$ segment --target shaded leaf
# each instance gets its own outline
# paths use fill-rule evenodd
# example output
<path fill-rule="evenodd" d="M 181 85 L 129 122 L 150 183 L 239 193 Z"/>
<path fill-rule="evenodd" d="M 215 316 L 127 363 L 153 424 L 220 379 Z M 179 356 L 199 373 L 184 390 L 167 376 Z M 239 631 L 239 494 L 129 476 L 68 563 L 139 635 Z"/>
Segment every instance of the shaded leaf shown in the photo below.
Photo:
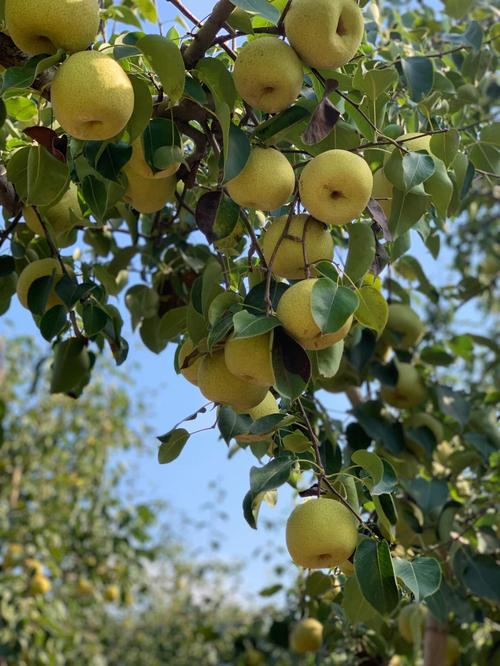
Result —
<path fill-rule="evenodd" d="M 169 463 L 176 459 L 180 454 L 190 435 L 188 431 L 182 428 L 175 429 L 159 437 L 158 438 L 161 443 L 158 452 L 158 462 L 161 464 Z"/>

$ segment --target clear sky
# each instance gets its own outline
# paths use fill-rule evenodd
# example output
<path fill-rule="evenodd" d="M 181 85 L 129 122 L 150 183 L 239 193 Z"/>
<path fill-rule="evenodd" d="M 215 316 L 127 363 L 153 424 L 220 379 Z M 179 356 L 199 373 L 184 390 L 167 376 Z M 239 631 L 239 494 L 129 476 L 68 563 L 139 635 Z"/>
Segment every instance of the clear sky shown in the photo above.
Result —
<path fill-rule="evenodd" d="M 242 451 L 228 461 L 226 444 L 219 440 L 215 429 L 194 436 L 188 443 L 179 458 L 169 465 L 160 466 L 156 461 L 157 443 L 153 436 L 146 438 L 144 450 L 119 456 L 119 461 L 126 463 L 133 490 L 127 486 L 122 490 L 126 496 L 133 495 L 136 500 L 163 500 L 172 508 L 162 511 L 161 520 L 172 526 L 189 547 L 207 554 L 210 548 L 211 532 L 221 536 L 221 547 L 217 555 L 228 562 L 245 562 L 243 588 L 250 599 L 254 598 L 254 593 L 275 579 L 270 575 L 270 564 L 256 556 L 255 552 L 275 554 L 281 563 L 290 563 L 284 551 L 284 523 L 292 505 L 293 493 L 288 487 L 280 488 L 278 505 L 274 509 L 264 506 L 261 511 L 259 531 L 252 530 L 243 519 L 241 504 L 248 487 L 249 468 L 257 462 L 249 451 Z M 183 417 L 192 413 L 205 402 L 197 389 L 173 371 L 174 345 L 170 345 L 158 356 L 147 350 L 137 334 L 132 334 L 128 324 L 128 313 L 122 301 L 126 288 L 119 297 L 119 306 L 127 323 L 126 337 L 130 343 L 130 353 L 124 369 L 135 380 L 130 393 L 140 396 L 148 408 L 140 420 L 152 430 L 153 435 L 159 435 L 169 430 Z M 413 242 L 411 253 L 420 260 L 429 279 L 437 284 L 447 283 L 451 273 L 445 269 L 450 256 L 445 250 L 438 261 L 434 261 L 416 234 L 412 234 Z M 10 312 L 0 320 L 0 334 L 38 334 L 29 312 L 20 307 L 14 297 Z M 335 418 L 347 418 L 348 402 L 342 394 L 328 394 L 323 392 L 322 399 Z M 211 0 L 190 0 L 187 4 L 200 19 L 208 14 L 212 5 Z M 177 12 L 166 0 L 157 0 L 163 22 L 172 20 Z M 191 430 L 213 423 L 214 414 L 210 414 L 186 426 Z M 218 501 L 217 508 L 228 516 L 226 520 L 220 520 L 209 506 Z M 268 532 L 263 526 L 267 519 L 278 521 L 277 529 Z M 222 499 L 210 484 L 215 480 L 217 489 L 226 491 Z M 210 529 L 195 526 L 198 520 L 208 521 Z M 473 311 L 463 308 L 462 317 L 473 316 Z"/>

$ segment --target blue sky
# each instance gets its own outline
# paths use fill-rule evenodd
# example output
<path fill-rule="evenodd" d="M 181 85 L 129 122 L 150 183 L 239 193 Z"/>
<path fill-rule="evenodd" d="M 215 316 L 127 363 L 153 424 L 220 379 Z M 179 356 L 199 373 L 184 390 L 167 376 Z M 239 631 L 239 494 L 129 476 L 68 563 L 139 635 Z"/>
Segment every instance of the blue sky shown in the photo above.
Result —
<path fill-rule="evenodd" d="M 293 503 L 293 492 L 287 487 L 280 489 L 278 505 L 274 509 L 264 506 L 261 511 L 260 526 L 268 519 L 278 521 L 279 527 L 270 533 L 262 527 L 254 532 L 242 517 L 241 502 L 248 488 L 249 468 L 257 463 L 249 451 L 242 451 L 228 461 L 226 445 L 218 439 L 216 430 L 208 430 L 197 435 L 190 440 L 179 458 L 169 465 L 159 466 L 156 459 L 157 443 L 154 436 L 147 437 L 143 451 L 120 455 L 119 461 L 126 463 L 132 486 L 123 486 L 124 496 L 133 496 L 134 500 L 163 500 L 172 508 L 162 512 L 161 518 L 173 527 L 190 549 L 207 554 L 210 549 L 210 531 L 222 537 L 218 556 L 230 562 L 244 561 L 243 590 L 251 601 L 257 591 L 273 580 L 270 565 L 255 554 L 274 553 L 278 561 L 289 565 L 291 575 L 293 570 L 284 550 L 284 523 Z M 139 396 L 148 406 L 141 419 L 157 436 L 167 431 L 184 416 L 189 415 L 205 402 L 197 389 L 173 371 L 174 344 L 157 356 L 143 346 L 137 333 L 133 335 L 127 322 L 125 337 L 130 341 L 130 352 L 125 368 L 135 381 L 131 393 Z M 444 251 L 438 261 L 434 261 L 416 234 L 412 234 L 413 242 L 411 253 L 420 260 L 429 279 L 437 284 L 446 283 L 452 275 L 445 269 L 450 254 Z M 38 335 L 30 314 L 13 299 L 11 310 L 0 322 L 0 332 Z M 348 405 L 344 395 L 323 393 L 322 400 L 336 418 L 345 418 Z M 202 19 L 210 10 L 212 1 L 194 0 L 187 3 L 195 15 Z M 157 0 L 163 22 L 173 21 L 176 11 L 167 1 Z M 213 423 L 214 414 L 209 414 L 187 425 L 193 430 Z M 217 509 L 227 514 L 227 521 L 218 520 L 211 509 L 202 508 L 218 501 Z M 226 492 L 223 500 L 217 500 L 217 491 L 209 487 L 211 482 Z M 209 520 L 210 530 L 191 525 L 200 519 Z M 124 305 L 122 292 L 118 300 L 126 322 L 128 314 Z M 464 308 L 461 316 L 473 318 L 473 310 Z"/>

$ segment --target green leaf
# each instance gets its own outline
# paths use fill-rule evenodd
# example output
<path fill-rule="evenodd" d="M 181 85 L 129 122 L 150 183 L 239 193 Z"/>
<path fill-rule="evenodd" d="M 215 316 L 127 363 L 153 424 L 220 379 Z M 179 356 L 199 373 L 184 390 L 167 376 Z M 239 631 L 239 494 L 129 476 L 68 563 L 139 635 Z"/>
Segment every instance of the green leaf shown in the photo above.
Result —
<path fill-rule="evenodd" d="M 424 188 L 427 194 L 429 194 L 434 205 L 438 213 L 442 218 L 446 218 L 449 205 L 450 205 L 453 193 L 453 184 L 449 176 L 445 165 L 443 161 L 436 159 L 435 164 L 436 168 L 434 173 L 424 184 Z"/>
<path fill-rule="evenodd" d="M 296 341 L 291 338 L 279 327 L 274 330 L 272 358 L 273 365 L 276 381 L 276 387 L 280 395 L 285 398 L 290 400 L 294 400 L 302 394 L 308 384 L 311 374 L 311 364 L 309 358 L 304 350 Z"/>
<path fill-rule="evenodd" d="M 149 318 L 143 319 L 139 329 L 141 339 L 148 349 L 154 353 L 158 354 L 162 352 L 167 345 L 168 341 L 161 336 L 160 327 L 160 320 L 158 316 L 154 316 Z"/>
<path fill-rule="evenodd" d="M 252 420 L 250 416 L 243 414 L 239 414 L 230 407 L 228 406 L 220 406 L 218 409 L 217 424 L 222 437 L 227 444 L 238 435 L 249 432 L 252 424 Z"/>
<path fill-rule="evenodd" d="M 153 109 L 153 104 L 152 95 L 148 83 L 138 76 L 128 75 L 134 91 L 134 109 L 131 117 L 127 125 L 127 131 L 131 142 L 138 138 L 146 128 L 152 115 Z"/>
<path fill-rule="evenodd" d="M 441 568 L 438 561 L 431 557 L 419 557 L 411 561 L 399 558 L 394 558 L 393 561 L 396 577 L 400 579 L 407 588 L 413 593 L 416 602 L 420 602 L 427 597 L 435 593 L 440 588 L 442 576 Z"/>
<path fill-rule="evenodd" d="M 288 479 L 292 468 L 294 464 L 294 456 L 287 452 L 284 452 L 262 467 L 252 467 L 250 471 L 250 489 L 254 496 L 262 492 L 275 489 L 284 484 Z"/>
<path fill-rule="evenodd" d="M 419 153 L 411 152 L 404 155 L 402 161 L 404 191 L 408 192 L 428 179 L 434 172 L 436 167 L 433 159 L 430 155 L 426 155 Z"/>
<path fill-rule="evenodd" d="M 268 141 L 277 135 L 294 126 L 310 116 L 310 111 L 304 107 L 299 105 L 295 105 L 284 110 L 257 126 L 254 131 L 255 136 L 264 141 Z"/>
<path fill-rule="evenodd" d="M 1 98 L 0 101 L 0 129 L 2 128 L 7 118 L 7 110 L 4 102 Z"/>
<path fill-rule="evenodd" d="M 167 311 L 160 319 L 160 336 L 166 340 L 173 340 L 186 330 L 186 318 L 187 306 L 181 306 Z"/>
<path fill-rule="evenodd" d="M 176 459 L 180 454 L 191 434 L 186 430 L 182 428 L 177 428 L 159 437 L 158 438 L 161 443 L 158 452 L 158 462 L 161 464 L 169 463 Z"/>
<path fill-rule="evenodd" d="M 73 390 L 83 381 L 90 371 L 91 363 L 89 353 L 82 338 L 78 338 L 72 337 L 58 344 L 55 349 L 54 361 L 52 367 L 50 390 L 51 393 L 69 393 Z"/>
<path fill-rule="evenodd" d="M 356 576 L 362 593 L 366 600 L 381 614 L 389 614 L 396 608 L 399 602 L 399 595 L 388 545 L 386 541 L 377 542 L 371 539 L 365 539 L 357 546 L 354 561 Z"/>
<path fill-rule="evenodd" d="M 398 81 L 398 74 L 396 70 L 391 67 L 380 69 L 373 69 L 368 71 L 362 76 L 355 76 L 354 80 L 354 84 L 356 88 L 367 94 L 370 99 L 375 100 L 390 87 Z M 357 70 L 362 74 L 361 73 L 361 69 Z"/>
<path fill-rule="evenodd" d="M 280 13 L 276 7 L 266 0 L 234 0 L 233 4 L 248 12 L 254 13 L 268 20 L 274 24 L 278 22 L 280 15 Z"/>
<path fill-rule="evenodd" d="M 344 340 L 340 340 L 340 341 L 325 349 L 317 351 L 310 352 L 313 363 L 316 373 L 322 377 L 329 378 L 333 377 L 338 373 L 344 350 Z"/>
<path fill-rule="evenodd" d="M 22 65 L 8 68 L 3 75 L 2 87 L 0 92 L 3 93 L 10 88 L 17 88 L 21 89 L 30 87 L 35 78 L 35 74 L 38 63 L 44 60 L 46 56 L 42 55 L 38 55 L 25 61 Z"/>
<path fill-rule="evenodd" d="M 261 503 L 269 496 L 276 493 L 276 491 L 270 491 L 259 493 L 258 495 L 254 495 L 252 491 L 248 491 L 243 500 L 243 512 L 245 519 L 252 529 L 257 529 L 257 524 L 258 515 Z"/>
<path fill-rule="evenodd" d="M 40 145 L 30 147 L 27 165 L 27 192 L 26 203 L 35 206 L 49 206 L 58 200 L 67 189 L 69 181 L 69 173 L 68 166 L 52 155 L 47 149 Z"/>
<path fill-rule="evenodd" d="M 49 341 L 61 333 L 67 325 L 67 313 L 66 308 L 62 305 L 56 305 L 45 312 L 40 322 L 40 331 L 45 340 Z"/>
<path fill-rule="evenodd" d="M 376 331 L 378 335 L 382 334 L 387 323 L 389 310 L 387 302 L 382 293 L 376 287 L 369 286 L 362 286 L 357 292 L 359 300 L 359 305 L 354 315 L 357 321 L 363 325 Z"/>
<path fill-rule="evenodd" d="M 357 465 L 358 465 L 368 472 L 371 478 L 373 485 L 377 484 L 383 477 L 384 471 L 382 460 L 377 454 L 364 450 L 359 450 L 352 453 L 351 460 Z"/>
<path fill-rule="evenodd" d="M 227 151 L 225 148 L 224 178 L 224 182 L 228 182 L 234 178 L 239 174 L 246 164 L 250 155 L 251 148 L 249 140 L 245 132 L 231 122 L 229 128 Z"/>
<path fill-rule="evenodd" d="M 319 278 L 312 288 L 311 309 L 313 319 L 323 333 L 331 333 L 338 330 L 356 310 L 359 305 L 359 299 L 355 292 L 347 287 L 339 286 L 327 278 Z"/>
<path fill-rule="evenodd" d="M 446 481 L 442 479 L 433 479 L 429 481 L 422 478 L 418 478 L 414 480 L 405 480 L 401 482 L 407 491 L 415 500 L 425 515 L 435 512 L 439 512 L 446 502 L 449 495 Z"/>
<path fill-rule="evenodd" d="M 500 569 L 494 558 L 484 554 L 473 554 L 473 551 L 469 548 L 462 547 L 455 555 L 452 560 L 453 568 L 457 576 L 470 591 L 474 594 L 497 603 L 500 603 Z"/>
<path fill-rule="evenodd" d="M 31 285 L 28 292 L 27 301 L 29 310 L 34 314 L 40 315 L 44 313 L 49 296 L 53 290 L 55 279 L 55 274 L 37 278 Z"/>
<path fill-rule="evenodd" d="M 475 168 L 484 171 L 498 175 L 500 172 L 500 150 L 494 145 L 481 142 L 477 142 L 472 148 L 469 155 L 471 161 Z"/>
<path fill-rule="evenodd" d="M 228 106 L 231 111 L 233 109 L 237 98 L 237 94 L 233 79 L 225 64 L 220 60 L 216 58 L 203 58 L 197 63 L 196 70 L 197 78 L 209 88 L 213 96 L 217 98 Z"/>
<path fill-rule="evenodd" d="M 370 269 L 375 258 L 376 247 L 375 240 L 375 236 L 370 225 L 361 223 L 347 225 L 347 229 L 349 236 L 349 240 L 348 253 L 345 266 L 345 272 L 355 284 L 362 279 Z"/>
<path fill-rule="evenodd" d="M 394 240 L 405 233 L 414 226 L 431 205 L 431 199 L 429 195 L 422 193 L 423 194 L 406 193 L 394 188 L 393 195 L 391 213 L 388 222 L 389 229 L 394 239 Z"/>
<path fill-rule="evenodd" d="M 280 325 L 279 320 L 274 316 L 256 316 L 249 313 L 245 310 L 243 310 L 233 315 L 234 333 L 234 338 L 249 338 L 265 334 Z"/>
<path fill-rule="evenodd" d="M 467 15 L 469 11 L 473 6 L 476 0 L 443 0 L 445 7 L 446 14 L 451 17 L 455 19 L 460 19 Z"/>
<path fill-rule="evenodd" d="M 453 129 L 446 130 L 448 131 L 432 135 L 430 141 L 430 149 L 433 155 L 443 161 L 446 166 L 449 166 L 453 161 L 458 151 L 460 143 L 460 136 L 457 130 Z"/>
<path fill-rule="evenodd" d="M 434 78 L 434 69 L 431 60 L 425 57 L 419 56 L 401 59 L 401 66 L 409 88 L 411 99 L 417 103 L 432 90 Z"/>
<path fill-rule="evenodd" d="M 84 306 L 82 312 L 82 318 L 86 334 L 90 337 L 93 337 L 103 330 L 109 318 L 106 312 L 94 301 L 87 301 Z"/>
<path fill-rule="evenodd" d="M 383 618 L 378 612 L 366 599 L 363 595 L 356 576 L 355 575 L 348 578 L 345 584 L 342 602 L 342 607 L 348 619 L 352 625 L 363 624 L 376 631 L 381 630 L 383 623 Z"/>
<path fill-rule="evenodd" d="M 167 147 L 171 149 L 168 155 L 172 157 L 175 148 L 181 149 L 176 154 L 182 159 L 182 142 L 180 134 L 176 126 L 170 119 L 164 118 L 154 118 L 149 123 L 144 131 L 143 136 L 144 157 L 147 163 L 155 173 L 164 167 L 157 164 L 157 160 L 161 161 L 166 157 L 162 154 L 161 149 Z"/>
<path fill-rule="evenodd" d="M 135 44 L 144 54 L 161 81 L 162 87 L 172 106 L 176 105 L 181 98 L 184 92 L 185 80 L 185 68 L 183 59 L 179 49 L 176 43 L 166 38 L 159 35 L 146 35 Z"/>

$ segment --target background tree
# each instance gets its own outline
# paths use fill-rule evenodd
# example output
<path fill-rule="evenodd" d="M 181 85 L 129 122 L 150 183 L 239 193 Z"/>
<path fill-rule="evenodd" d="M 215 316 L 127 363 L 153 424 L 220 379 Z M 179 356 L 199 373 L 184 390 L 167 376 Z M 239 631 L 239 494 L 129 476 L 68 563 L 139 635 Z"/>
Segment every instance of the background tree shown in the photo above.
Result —
<path fill-rule="evenodd" d="M 180 3 L 173 2 L 195 32 L 143 35 L 141 21 L 157 19 L 153 3 L 104 2 L 93 50 L 83 50 L 96 34 L 99 16 L 89 0 L 89 18 L 62 32 L 64 5 L 55 19 L 44 16 L 48 36 L 40 43 L 27 15 L 5 0 L 8 36 L 1 35 L 3 162 L 1 194 L 6 224 L 0 240 L 11 247 L 1 258 L 1 303 L 5 312 L 14 294 L 31 311 L 43 337 L 53 343 L 51 391 L 79 397 L 88 383 L 97 354 L 109 347 L 118 365 L 126 360 L 128 345 L 122 334 L 122 311 L 109 301 L 133 281 L 123 296 L 125 305 L 146 346 L 157 354 L 172 340 L 180 345 L 175 367 L 217 406 L 217 425 L 225 442 L 251 448 L 257 459 L 242 506 L 246 520 L 255 528 L 260 501 L 274 501 L 278 487 L 290 482 L 328 516 L 334 502 L 345 535 L 356 525 L 360 538 L 354 553 L 343 563 L 330 520 L 308 542 L 314 554 L 332 567 L 332 575 L 313 574 L 321 587 L 303 588 L 291 617 L 311 616 L 324 623 L 321 658 L 334 663 L 344 634 L 357 638 L 338 659 L 413 662 L 423 655 L 426 665 L 491 660 L 496 628 L 498 534 L 492 502 L 497 485 L 498 437 L 493 425 L 497 397 L 491 369 L 498 361 L 498 347 L 488 334 L 489 318 L 480 333 L 457 327 L 456 313 L 473 305 L 489 313 L 495 308 L 494 277 L 498 261 L 495 228 L 499 160 L 496 67 L 499 35 L 492 7 L 466 2 L 445 2 L 444 12 L 421 4 L 418 11 L 398 7 L 342 3 L 341 18 L 325 3 L 219 0 L 203 22 Z M 433 257 L 449 256 L 442 248 L 449 243 L 456 277 L 453 285 L 431 282 L 412 250 L 418 236 Z M 320 389 L 345 392 L 353 406 L 346 424 L 333 420 L 321 403 Z M 180 423 L 160 438 L 159 463 L 174 461 L 190 436 Z M 303 529 L 315 523 L 299 521 L 299 534 L 288 541 L 296 563 L 307 562 Z M 122 31 L 115 20 L 134 28 Z"/>

